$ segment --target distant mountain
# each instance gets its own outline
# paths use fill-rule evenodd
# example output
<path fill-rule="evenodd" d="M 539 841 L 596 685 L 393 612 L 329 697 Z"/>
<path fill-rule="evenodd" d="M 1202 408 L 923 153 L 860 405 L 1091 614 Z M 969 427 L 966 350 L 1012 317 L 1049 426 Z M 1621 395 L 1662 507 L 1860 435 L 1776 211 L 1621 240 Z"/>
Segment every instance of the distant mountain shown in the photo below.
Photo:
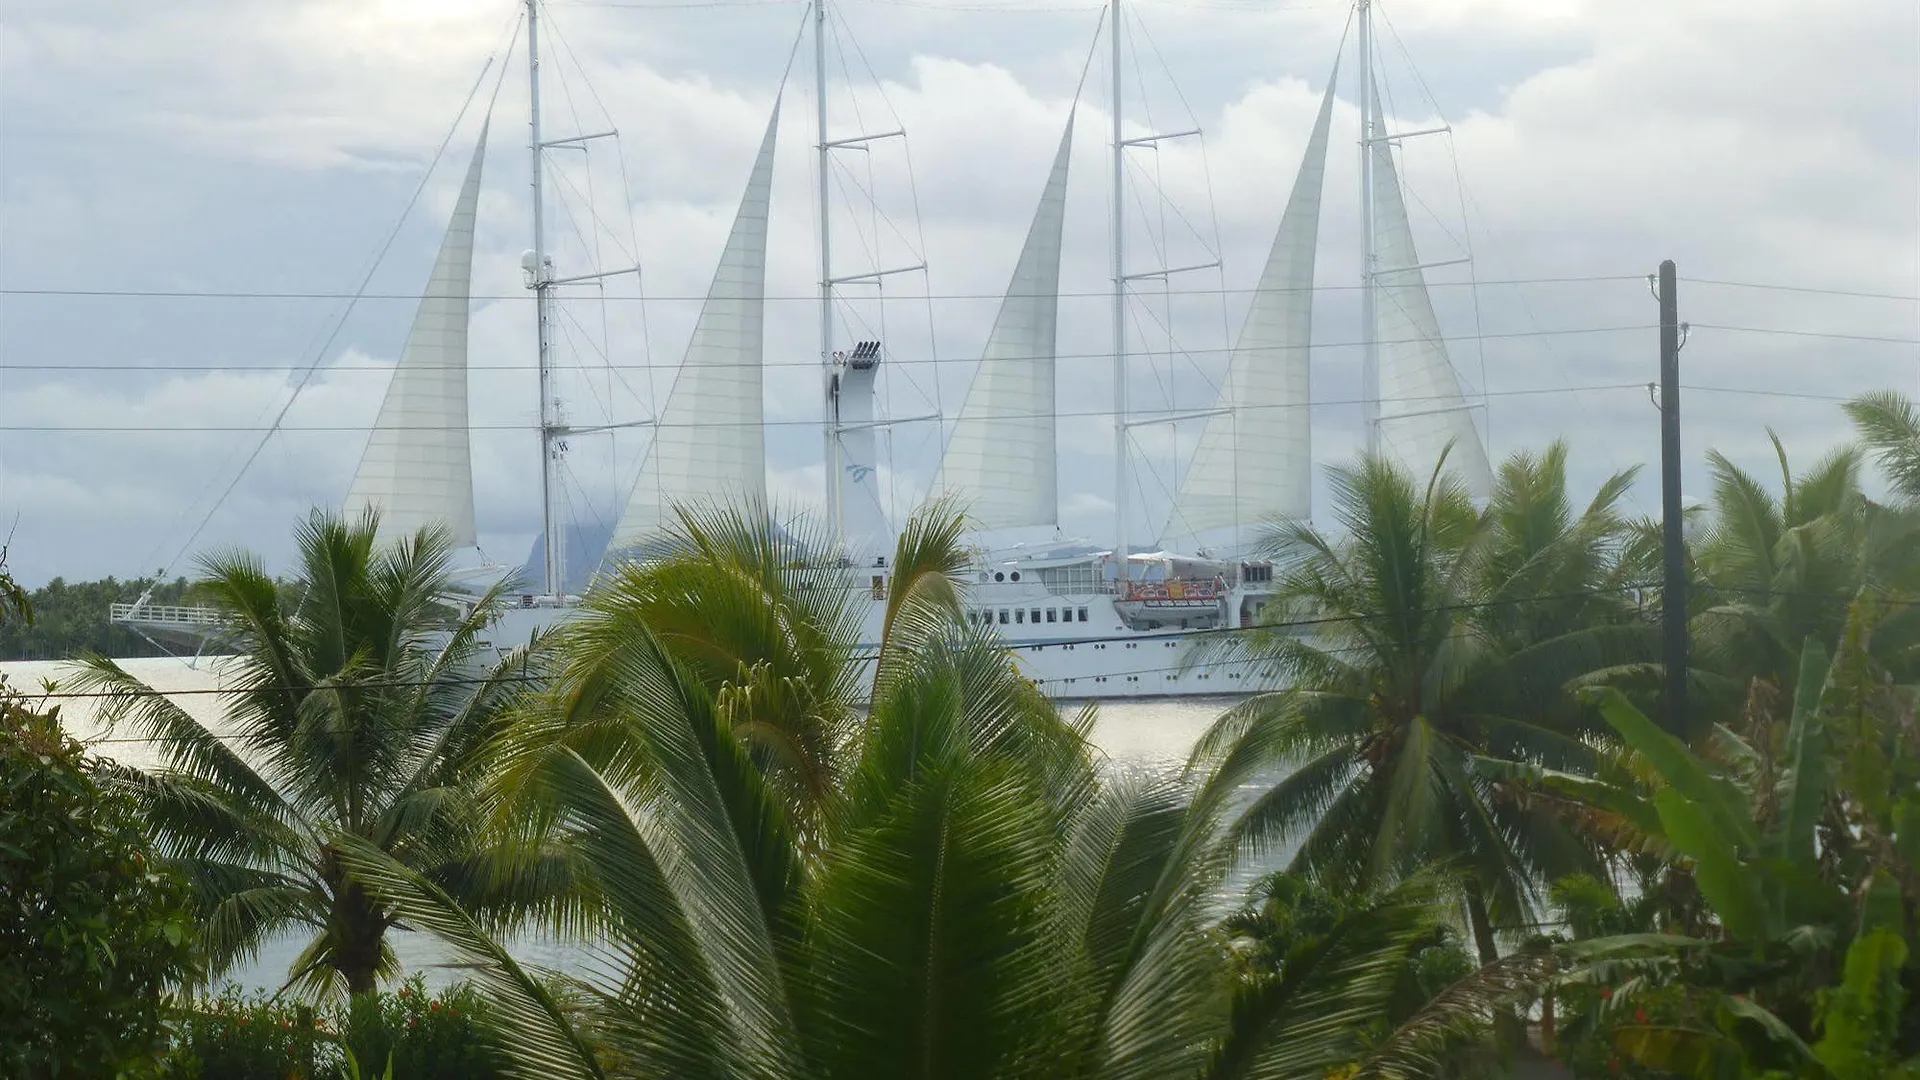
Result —
<path fill-rule="evenodd" d="M 565 530 L 565 591 L 576 595 L 584 590 L 593 577 L 612 538 L 612 527 L 595 524 L 575 524 Z M 525 589 L 538 589 L 542 587 L 545 571 L 545 536 L 543 532 L 535 537 L 526 560 L 518 573 Z"/>

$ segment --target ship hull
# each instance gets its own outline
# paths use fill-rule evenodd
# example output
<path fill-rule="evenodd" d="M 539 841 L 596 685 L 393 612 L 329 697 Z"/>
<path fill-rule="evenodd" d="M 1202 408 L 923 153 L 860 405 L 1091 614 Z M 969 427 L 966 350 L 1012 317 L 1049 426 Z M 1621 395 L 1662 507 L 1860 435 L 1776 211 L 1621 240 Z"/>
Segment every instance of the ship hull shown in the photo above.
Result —
<path fill-rule="evenodd" d="M 1272 668 L 1222 649 L 1225 631 L 1254 624 L 1270 593 L 1238 587 L 1215 592 L 1158 590 L 1120 600 L 1110 591 L 1083 592 L 1052 590 L 1029 575 L 1026 583 L 985 581 L 963 593 L 963 616 L 968 625 L 997 637 L 1011 653 L 1018 671 L 1053 699 L 1072 700 L 1240 696 L 1271 686 Z M 503 653 L 564 621 L 575 609 L 525 597 L 525 606 L 510 607 L 494 625 L 489 643 Z M 870 583 L 860 583 L 856 603 L 866 606 L 857 656 L 868 665 L 877 653 L 885 618 L 888 575 L 876 568 Z"/>

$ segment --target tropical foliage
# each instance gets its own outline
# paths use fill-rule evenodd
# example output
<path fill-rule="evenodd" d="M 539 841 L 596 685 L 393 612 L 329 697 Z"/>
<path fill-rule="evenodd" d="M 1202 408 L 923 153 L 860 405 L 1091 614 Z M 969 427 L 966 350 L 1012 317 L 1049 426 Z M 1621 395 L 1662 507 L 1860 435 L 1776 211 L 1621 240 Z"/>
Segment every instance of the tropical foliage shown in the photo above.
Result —
<path fill-rule="evenodd" d="M 373 992 L 318 1006 L 277 996 L 243 994 L 237 986 L 178 1010 L 172 1025 L 171 1049 L 163 1075 L 166 1080 L 353 1080 L 389 1075 L 410 1080 L 492 1080 L 503 1075 L 503 1062 L 485 1028 L 487 1003 L 473 987 L 464 983 L 432 993 L 417 975 L 394 990 Z"/>
<path fill-rule="evenodd" d="M 185 886 L 158 867 L 136 807 L 120 793 L 97 782 L 99 763 L 60 730 L 58 719 L 0 682 L 0 1074 L 21 1077 L 143 1077 L 155 1074 L 164 1042 L 164 993 L 193 976 L 195 935 Z"/>
<path fill-rule="evenodd" d="M 1251 660 L 1275 671 L 1281 687 L 1229 709 L 1195 751 L 1197 771 L 1231 755 L 1257 755 L 1285 775 L 1242 811 L 1232 826 L 1241 843 L 1258 852 L 1292 848 L 1291 868 L 1337 890 L 1364 892 L 1435 864 L 1458 865 L 1467 918 L 1481 963 L 1498 958 L 1497 928 L 1537 922 L 1542 881 L 1597 866 L 1597 854 L 1553 816 L 1542 815 L 1502 785 L 1501 762 L 1564 770 L 1588 769 L 1595 753 L 1582 736 L 1592 721 L 1564 688 L 1613 650 L 1633 659 L 1648 640 L 1631 604 L 1632 544 L 1615 507 L 1632 474 L 1613 476 L 1579 513 L 1567 494 L 1564 448 L 1556 446 L 1540 457 L 1517 456 L 1504 466 L 1492 504 L 1480 512 L 1457 480 L 1443 471 L 1422 482 L 1375 458 L 1330 471 L 1338 534 L 1302 522 L 1277 525 L 1266 545 L 1276 566 L 1278 629 L 1228 644 L 1228 662 Z"/>
<path fill-rule="evenodd" d="M 670 556 L 623 572 L 558 636 L 552 686 L 505 736 L 497 805 L 537 821 L 578 854 L 600 961 L 591 978 L 530 973 L 425 875 L 362 843 L 345 851 L 356 872 L 413 924 L 433 929 L 482 970 L 515 1057 L 544 1076 L 1321 1077 L 1344 1067 L 1397 1076 L 1487 997 L 1474 987 L 1401 1035 L 1368 1025 L 1400 989 L 1412 955 L 1435 939 L 1431 883 L 1413 880 L 1361 903 L 1258 969 L 1239 965 L 1208 910 L 1235 848 L 1221 826 L 1239 762 L 1204 780 L 1105 775 L 1084 740 L 1087 718 L 1066 719 L 1016 673 L 1005 654 L 958 617 L 959 516 L 939 507 L 909 525 L 893 560 L 897 573 L 871 710 L 856 724 L 836 693 L 853 676 L 808 659 L 853 664 L 846 575 L 820 568 L 768 515 L 723 511 L 684 514 Z M 642 618 L 681 575 L 713 579 L 723 600 L 705 621 Z"/>
<path fill-rule="evenodd" d="M 215 973 L 255 953 L 266 936 L 298 928 L 312 935 L 287 977 L 310 992 L 366 991 L 397 968 L 386 936 L 397 918 L 357 880 L 341 852 L 348 839 L 373 845 L 486 910 L 529 895 L 524 879 L 515 898 L 491 888 L 497 866 L 519 855 L 481 849 L 469 794 L 486 774 L 485 747 L 503 709 L 526 690 L 523 655 L 514 655 L 482 672 L 480 636 L 499 610 L 496 592 L 456 610 L 448 605 L 450 545 L 442 534 L 426 532 L 380 547 L 375 517 L 349 521 L 317 514 L 298 529 L 302 592 L 292 604 L 253 557 L 235 554 L 207 559 L 200 592 L 231 619 L 237 655 L 224 663 L 227 709 L 216 725 L 151 689 L 108 658 L 90 657 L 69 687 L 102 698 L 102 715 L 116 729 L 152 739 L 165 765 L 156 771 L 121 770 L 115 785 L 135 799 L 154 829 L 162 855 L 191 882 L 202 919 L 202 943 Z"/>
<path fill-rule="evenodd" d="M 475 979 L 474 1014 L 508 1074 L 562 1077 L 1447 1078 L 1559 1067 L 1545 1075 L 1843 1080 L 1920 1075 L 1920 721 L 1920 409 L 1892 394 L 1848 406 L 1862 439 L 1797 472 L 1776 439 L 1777 476 L 1710 455 L 1711 500 L 1692 524 L 1689 595 L 1660 596 L 1657 528 L 1622 511 L 1631 471 L 1577 494 L 1564 445 L 1509 458 L 1480 503 L 1443 466 L 1421 477 L 1368 457 L 1331 470 L 1331 526 L 1276 522 L 1264 540 L 1276 591 L 1264 627 L 1221 637 L 1205 657 L 1273 680 L 1222 714 L 1172 775 L 1115 769 L 1088 744 L 1092 712 L 1065 714 L 1027 682 L 987 629 L 964 620 L 965 518 L 939 503 L 908 521 L 889 563 L 881 640 L 862 644 L 869 584 L 825 535 L 759 507 L 686 508 L 648 558 L 609 568 L 564 628 L 483 675 L 473 675 L 494 597 L 454 604 L 445 542 L 428 534 L 380 548 L 373 523 L 316 518 L 303 528 L 299 587 L 289 595 L 244 556 L 212 560 L 198 590 L 242 627 L 231 708 L 205 725 L 98 658 L 78 688 L 105 694 L 116 723 L 161 741 L 166 767 L 111 780 L 150 820 L 159 852 L 191 882 L 216 970 L 288 926 L 313 934 L 289 981 L 306 990 L 368 990 L 394 967 L 385 937 L 397 926 L 434 934 Z M 1665 603 L 1686 604 L 1692 640 L 1688 716 L 1660 725 L 1659 613 Z M 531 968 L 508 945 L 529 928 L 574 940 L 589 958 L 566 972 Z M 363 1033 L 391 1029 L 417 1002 L 358 994 L 339 1014 Z M 375 1039 L 355 1047 L 352 1069 L 376 1076 L 387 1064 Z"/>

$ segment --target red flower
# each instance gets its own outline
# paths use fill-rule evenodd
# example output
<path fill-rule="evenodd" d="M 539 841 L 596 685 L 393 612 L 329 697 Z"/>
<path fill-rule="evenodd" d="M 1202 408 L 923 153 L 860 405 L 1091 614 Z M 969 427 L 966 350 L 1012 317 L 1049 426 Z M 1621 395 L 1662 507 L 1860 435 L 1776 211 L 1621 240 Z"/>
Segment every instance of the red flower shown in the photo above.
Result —
<path fill-rule="evenodd" d="M 1637 1023 L 1644 1025 L 1649 1023 L 1650 1019 L 1649 1014 L 1643 1009 L 1636 1009 L 1633 1014 Z"/>
<path fill-rule="evenodd" d="M 1600 995 L 1603 1000 L 1610 1000 L 1613 995 L 1613 990 L 1610 988 L 1604 988 L 1600 991 Z"/>

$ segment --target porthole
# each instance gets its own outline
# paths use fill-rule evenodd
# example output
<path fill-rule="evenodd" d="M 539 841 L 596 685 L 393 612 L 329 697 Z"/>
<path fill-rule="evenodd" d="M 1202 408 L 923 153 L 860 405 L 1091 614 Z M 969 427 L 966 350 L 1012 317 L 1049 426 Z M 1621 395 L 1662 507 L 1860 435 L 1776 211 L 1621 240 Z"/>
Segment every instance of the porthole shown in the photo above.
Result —
<path fill-rule="evenodd" d="M 994 579 L 997 582 L 1004 582 L 1006 579 L 1004 572 L 995 572 Z"/>
<path fill-rule="evenodd" d="M 1013 571 L 1010 576 L 1010 580 L 1014 582 L 1018 582 L 1022 579 L 1019 571 Z"/>

